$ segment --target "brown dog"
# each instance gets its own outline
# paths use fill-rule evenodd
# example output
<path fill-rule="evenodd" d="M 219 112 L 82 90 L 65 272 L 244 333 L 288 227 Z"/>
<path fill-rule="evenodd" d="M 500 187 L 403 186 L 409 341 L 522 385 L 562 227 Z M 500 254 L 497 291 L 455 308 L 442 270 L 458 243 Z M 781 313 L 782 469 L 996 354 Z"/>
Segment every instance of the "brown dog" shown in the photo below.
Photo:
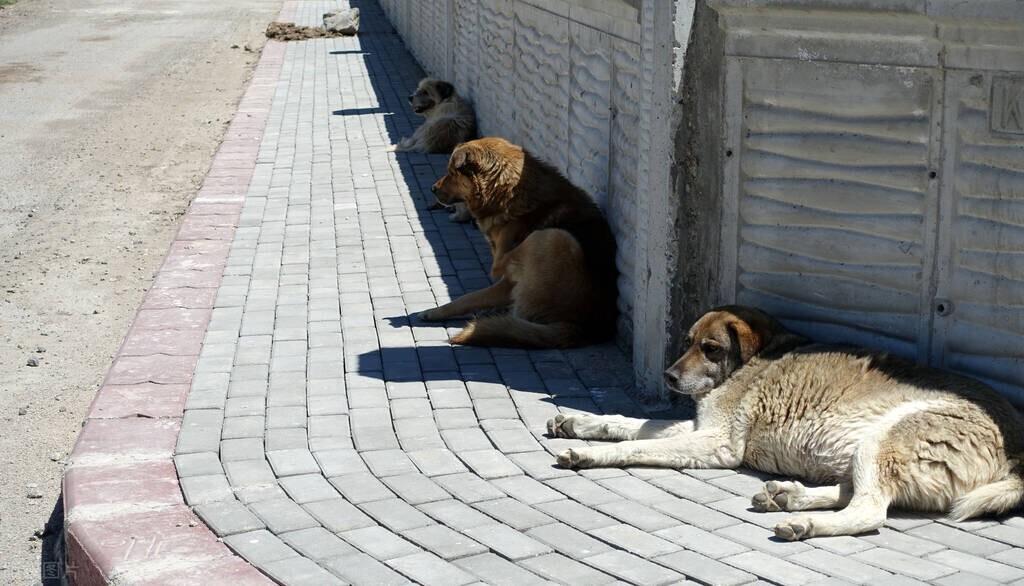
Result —
<path fill-rule="evenodd" d="M 485 138 L 459 145 L 450 159 L 447 173 L 432 188 L 440 203 L 450 205 L 463 201 L 489 242 L 493 257 L 491 275 L 498 281 L 490 287 L 463 296 L 443 306 L 421 313 L 424 320 L 443 320 L 486 310 L 509 307 L 508 314 L 484 317 L 471 322 L 451 340 L 459 344 L 549 348 L 578 346 L 609 339 L 615 332 L 617 294 L 614 237 L 599 208 L 585 192 L 573 185 L 556 170 L 519 147 L 499 138 Z"/>
<path fill-rule="evenodd" d="M 742 465 L 766 472 L 795 477 L 823 485 L 811 487 L 796 481 L 769 481 L 751 500 L 755 510 L 800 512 L 775 526 L 776 536 L 789 540 L 819 536 L 860 534 L 882 526 L 890 505 L 919 511 L 946 512 L 955 520 L 1005 513 L 1024 504 L 1024 419 L 1006 400 L 980 382 L 868 350 L 814 344 L 785 330 L 777 321 L 753 308 L 727 305 L 702 316 L 689 331 L 687 352 L 665 372 L 669 390 L 695 398 L 698 416 L 692 421 L 647 421 L 616 416 L 558 415 L 547 424 L 551 435 L 592 440 L 627 440 L 617 444 L 571 448 L 557 457 L 562 465 L 577 467 L 620 466 L 658 466 L 676 468 L 734 468 Z M 833 513 L 804 514 L 804 511 L 836 509 Z"/>

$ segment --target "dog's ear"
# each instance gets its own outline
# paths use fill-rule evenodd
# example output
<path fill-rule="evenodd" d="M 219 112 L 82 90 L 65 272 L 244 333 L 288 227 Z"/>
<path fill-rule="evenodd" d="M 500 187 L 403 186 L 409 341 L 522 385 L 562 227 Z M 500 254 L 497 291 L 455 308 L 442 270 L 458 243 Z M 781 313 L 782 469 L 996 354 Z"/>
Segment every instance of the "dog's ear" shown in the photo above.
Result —
<path fill-rule="evenodd" d="M 444 81 L 438 81 L 435 86 L 437 92 L 440 99 L 443 100 L 450 98 L 455 92 L 455 88 L 451 83 Z"/>
<path fill-rule="evenodd" d="M 729 332 L 731 341 L 738 347 L 738 352 L 742 364 L 745 364 L 767 346 L 774 334 L 772 323 L 766 319 L 760 319 L 761 315 L 734 315 L 727 320 L 726 325 Z"/>
<path fill-rule="evenodd" d="M 464 143 L 457 146 L 450 159 L 450 166 L 455 169 L 465 174 L 471 173 L 479 168 L 481 152 L 480 149 L 470 144 Z"/>

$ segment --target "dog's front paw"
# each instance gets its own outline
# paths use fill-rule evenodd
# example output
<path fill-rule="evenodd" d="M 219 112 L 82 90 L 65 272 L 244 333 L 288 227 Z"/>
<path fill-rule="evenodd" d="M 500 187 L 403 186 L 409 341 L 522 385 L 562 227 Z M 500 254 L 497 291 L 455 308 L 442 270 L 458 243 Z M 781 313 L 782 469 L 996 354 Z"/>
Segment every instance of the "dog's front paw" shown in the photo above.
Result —
<path fill-rule="evenodd" d="M 786 519 L 775 526 L 774 530 L 776 537 L 789 541 L 798 541 L 812 536 L 813 528 L 813 522 L 810 516 L 794 516 Z"/>
<path fill-rule="evenodd" d="M 564 468 L 585 468 L 590 466 L 592 460 L 585 452 L 584 448 L 572 448 L 564 451 L 557 456 L 557 460 L 559 465 Z"/>
<path fill-rule="evenodd" d="M 573 423 L 574 417 L 570 415 L 559 414 L 547 421 L 547 429 L 549 436 L 557 438 L 575 438 Z"/>
<path fill-rule="evenodd" d="M 393 144 L 386 147 L 385 146 L 385 151 L 388 152 L 394 152 L 398 151 L 399 146 L 397 144 Z"/>
<path fill-rule="evenodd" d="M 773 512 L 789 510 L 791 499 L 801 496 L 804 492 L 804 488 L 802 484 L 795 482 L 773 481 L 766 482 L 760 493 L 754 495 L 752 499 L 752 506 L 756 511 L 763 512 Z"/>

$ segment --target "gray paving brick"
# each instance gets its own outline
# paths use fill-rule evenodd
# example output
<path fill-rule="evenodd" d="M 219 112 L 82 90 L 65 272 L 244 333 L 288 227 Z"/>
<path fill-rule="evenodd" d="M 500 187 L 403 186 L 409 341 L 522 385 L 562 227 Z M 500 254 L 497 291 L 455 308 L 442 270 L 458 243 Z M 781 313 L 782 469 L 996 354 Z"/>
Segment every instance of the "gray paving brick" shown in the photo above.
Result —
<path fill-rule="evenodd" d="M 1024 579 L 1024 569 L 1003 564 L 977 556 L 953 550 L 947 550 L 934 553 L 926 557 L 927 559 L 961 571 L 982 576 L 991 580 L 1003 583 Z"/>
<path fill-rule="evenodd" d="M 333 533 L 372 526 L 376 524 L 374 520 L 343 498 L 335 498 L 307 503 L 302 507 L 322 525 Z"/>
<path fill-rule="evenodd" d="M 428 477 L 418 472 L 391 476 L 381 479 L 385 484 L 401 498 L 407 502 L 414 505 L 428 502 L 448 499 L 450 495 Z"/>
<path fill-rule="evenodd" d="M 359 506 L 362 510 L 381 524 L 393 531 L 400 532 L 431 525 L 433 521 L 423 513 L 402 499 L 396 498 L 369 502 Z"/>
<path fill-rule="evenodd" d="M 376 586 L 398 586 L 412 583 L 411 581 L 382 563 L 363 553 L 357 553 L 330 559 L 324 564 L 332 573 L 353 584 L 372 584 Z"/>
<path fill-rule="evenodd" d="M 516 529 L 522 531 L 538 526 L 554 522 L 553 518 L 519 501 L 509 498 L 504 498 L 476 503 L 475 507 L 499 521 Z"/>
<path fill-rule="evenodd" d="M 521 470 L 510 460 L 497 450 L 492 449 L 459 452 L 459 456 L 467 466 L 479 476 L 486 479 L 493 479 L 522 474 Z"/>
<path fill-rule="evenodd" d="M 616 579 L 582 563 L 576 561 L 557 553 L 553 553 L 522 560 L 521 565 L 544 578 L 550 580 L 568 584 L 576 584 L 599 585 L 611 583 Z"/>
<path fill-rule="evenodd" d="M 451 499 L 449 500 L 432 502 L 419 505 L 419 509 L 436 520 L 459 531 L 493 523 L 492 519 L 458 500 Z"/>
<path fill-rule="evenodd" d="M 354 449 L 346 448 L 339 449 L 319 450 L 313 452 L 314 457 L 318 464 L 324 476 L 329 478 L 340 475 L 351 473 L 367 471 L 367 467 L 358 453 Z"/>
<path fill-rule="evenodd" d="M 180 485 L 186 502 L 192 506 L 217 501 L 233 500 L 234 498 L 225 474 L 218 474 L 180 478 Z"/>
<path fill-rule="evenodd" d="M 633 526 L 621 524 L 591 530 L 589 534 L 618 547 L 645 558 L 650 558 L 680 550 L 681 546 L 641 530 Z"/>
<path fill-rule="evenodd" d="M 282 540 L 302 555 L 313 560 L 323 560 L 356 553 L 357 550 L 350 545 L 322 527 L 314 527 L 306 529 L 284 533 L 279 536 Z"/>
<path fill-rule="evenodd" d="M 942 586 L 992 586 L 1002 583 L 977 575 L 964 572 L 958 572 L 955 574 L 949 575 L 934 581 L 933 583 Z"/>
<path fill-rule="evenodd" d="M 531 529 L 525 533 L 540 542 L 544 543 L 560 553 L 575 559 L 582 559 L 612 549 L 609 545 L 594 538 L 563 523 L 552 523 Z"/>
<path fill-rule="evenodd" d="M 268 429 L 265 433 L 265 446 L 267 451 L 294 450 L 306 450 L 310 447 L 307 435 L 307 430 L 303 428 L 280 428 L 278 429 Z"/>
<path fill-rule="evenodd" d="M 889 528 L 884 527 L 879 529 L 877 534 L 860 536 L 860 539 L 877 546 L 887 548 L 914 556 L 921 556 L 944 549 L 943 545 L 926 539 L 922 539 L 911 535 L 895 531 Z"/>
<path fill-rule="evenodd" d="M 654 561 L 677 571 L 706 584 L 712 584 L 720 586 L 735 586 L 752 582 L 757 579 L 754 575 L 692 551 L 677 551 L 655 558 Z"/>
<path fill-rule="evenodd" d="M 749 548 L 732 540 L 711 533 L 697 527 L 683 525 L 657 531 L 655 535 L 711 558 L 717 559 L 747 551 Z"/>
<path fill-rule="evenodd" d="M 651 506 L 655 509 L 687 524 L 696 526 L 706 530 L 712 530 L 740 523 L 740 521 L 734 517 L 725 514 L 698 503 L 678 498 L 669 501 L 655 503 Z"/>
<path fill-rule="evenodd" d="M 402 531 L 402 536 L 423 548 L 434 553 L 444 559 L 449 560 L 486 552 L 486 548 L 463 534 L 442 525 L 434 524 Z"/>
<path fill-rule="evenodd" d="M 509 495 L 527 504 L 535 504 L 563 499 L 563 495 L 538 481 L 520 474 L 516 476 L 505 477 L 492 480 L 492 484 Z"/>
<path fill-rule="evenodd" d="M 950 548 L 971 554 L 988 556 L 1010 548 L 1006 544 L 995 541 L 939 523 L 933 523 L 912 529 L 906 533 L 920 538 L 944 545 Z"/>
<path fill-rule="evenodd" d="M 330 478 L 330 481 L 348 501 L 357 504 L 377 500 L 391 498 L 395 495 L 379 480 L 368 472 L 358 472 L 338 476 Z"/>
<path fill-rule="evenodd" d="M 439 430 L 472 428 L 475 429 L 480 425 L 475 413 L 471 408 L 452 408 L 448 409 L 439 409 L 433 412 L 436 424 Z"/>
<path fill-rule="evenodd" d="M 620 497 L 589 479 L 579 476 L 571 476 L 546 480 L 545 484 L 556 490 L 585 505 L 594 506 L 622 500 Z"/>
<path fill-rule="evenodd" d="M 862 562 L 826 551 L 816 549 L 799 553 L 789 557 L 788 560 L 823 574 L 839 578 L 851 583 L 860 584 L 872 584 L 876 581 L 888 577 L 890 574 L 875 567 Z"/>
<path fill-rule="evenodd" d="M 561 500 L 537 504 L 534 508 L 543 512 L 554 518 L 582 531 L 587 531 L 616 524 L 618 521 L 591 508 L 571 500 Z"/>
<path fill-rule="evenodd" d="M 340 532 L 338 535 L 346 541 L 377 559 L 383 561 L 420 552 L 418 547 L 381 526 L 371 526 L 363 528 Z"/>
<path fill-rule="evenodd" d="M 327 481 L 321 474 L 309 474 L 280 478 L 279 484 L 293 501 L 301 504 L 311 502 L 336 498 L 340 495 Z"/>
<path fill-rule="evenodd" d="M 506 495 L 484 480 L 470 473 L 461 473 L 434 477 L 434 481 L 445 490 L 461 501 L 470 504 L 486 500 L 493 500 Z"/>
<path fill-rule="evenodd" d="M 552 548 L 506 525 L 496 524 L 489 524 L 476 526 L 463 530 L 465 534 L 512 561 L 550 552 Z"/>
<path fill-rule="evenodd" d="M 679 525 L 677 520 L 640 503 L 624 500 L 620 500 L 607 503 L 600 504 L 595 507 L 602 512 L 646 531 L 651 532 Z"/>
<path fill-rule="evenodd" d="M 292 585 L 327 586 L 340 586 L 346 583 L 331 574 L 309 559 L 300 557 L 279 560 L 262 565 L 261 569 L 280 583 Z"/>
<path fill-rule="evenodd" d="M 427 552 L 422 552 L 388 561 L 389 565 L 421 584 L 428 585 L 449 586 L 447 585 L 457 586 L 474 582 L 476 578 L 458 567 Z"/>
<path fill-rule="evenodd" d="M 229 500 L 204 504 L 195 507 L 196 514 L 220 537 L 264 529 L 265 525 L 261 520 L 250 512 L 248 508 L 236 500 Z"/>
<path fill-rule="evenodd" d="M 174 457 L 174 461 L 179 478 L 186 478 L 192 476 L 202 476 L 214 474 L 220 474 L 224 471 L 220 460 L 215 452 L 200 452 L 198 453 L 179 454 Z"/>
<path fill-rule="evenodd" d="M 427 476 L 434 476 L 458 473 L 463 472 L 467 470 L 464 464 L 449 450 L 442 448 L 433 448 L 431 449 L 424 449 L 408 452 L 407 455 L 421 472 Z"/>
<path fill-rule="evenodd" d="M 852 558 L 881 568 L 889 571 L 922 580 L 934 580 L 953 573 L 956 571 L 947 566 L 882 547 L 878 547 L 852 555 Z"/>
<path fill-rule="evenodd" d="M 403 450 L 392 449 L 390 450 L 366 451 L 361 453 L 362 458 L 371 472 L 378 477 L 392 476 L 402 474 L 414 473 L 418 470 Z"/>
<path fill-rule="evenodd" d="M 262 414 L 255 416 L 227 417 L 224 419 L 222 431 L 222 438 L 226 439 L 245 438 L 254 438 L 263 437 L 265 429 L 265 419 Z"/>
<path fill-rule="evenodd" d="M 297 557 L 298 553 L 283 542 L 280 538 L 265 530 L 258 530 L 229 536 L 223 539 L 233 550 L 251 563 L 258 566 L 275 561 L 288 558 Z"/>
<path fill-rule="evenodd" d="M 805 568 L 785 560 L 757 551 L 750 551 L 725 558 L 721 561 L 754 574 L 783 586 L 807 584 L 827 577 L 822 574 Z"/>
<path fill-rule="evenodd" d="M 627 552 L 619 550 L 612 550 L 587 558 L 586 563 L 618 578 L 632 583 L 658 585 L 683 582 L 684 576 L 672 570 L 645 560 Z"/>
<path fill-rule="evenodd" d="M 241 438 L 239 439 L 228 439 L 220 442 L 220 455 L 222 462 L 236 461 L 241 460 L 262 460 L 267 456 L 262 438 Z"/>
<path fill-rule="evenodd" d="M 249 505 L 250 510 L 264 522 L 269 530 L 275 534 L 318 526 L 318 522 L 300 506 L 290 499 L 282 498 L 256 502 Z"/>
<path fill-rule="evenodd" d="M 1024 548 L 1024 527 L 1016 527 L 1008 525 L 996 525 L 976 531 L 978 535 L 1008 544 L 1018 548 Z"/>
<path fill-rule="evenodd" d="M 440 434 L 448 448 L 453 451 L 459 453 L 467 451 L 487 450 L 493 447 L 480 428 L 461 428 L 459 429 L 453 429 L 441 430 Z"/>
<path fill-rule="evenodd" d="M 318 473 L 320 470 L 310 451 L 303 449 L 287 449 L 285 450 L 266 451 L 266 457 L 275 473 L 278 477 Z"/>

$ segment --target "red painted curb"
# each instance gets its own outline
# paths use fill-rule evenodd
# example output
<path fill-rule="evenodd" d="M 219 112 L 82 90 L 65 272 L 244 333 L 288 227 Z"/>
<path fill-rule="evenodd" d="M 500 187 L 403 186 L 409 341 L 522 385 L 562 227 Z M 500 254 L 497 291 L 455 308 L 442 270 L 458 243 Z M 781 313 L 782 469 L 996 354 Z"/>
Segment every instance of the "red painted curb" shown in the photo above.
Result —
<path fill-rule="evenodd" d="M 138 584 L 266 584 L 272 581 L 228 549 L 184 503 L 173 458 L 185 403 L 237 223 L 254 169 L 285 52 L 285 44 L 268 41 L 237 111 L 214 158 L 204 183 L 190 206 L 176 236 L 92 404 L 65 471 L 63 482 L 67 577 L 70 584 L 88 586 L 114 582 Z M 281 15 L 295 8 L 289 1 Z"/>

